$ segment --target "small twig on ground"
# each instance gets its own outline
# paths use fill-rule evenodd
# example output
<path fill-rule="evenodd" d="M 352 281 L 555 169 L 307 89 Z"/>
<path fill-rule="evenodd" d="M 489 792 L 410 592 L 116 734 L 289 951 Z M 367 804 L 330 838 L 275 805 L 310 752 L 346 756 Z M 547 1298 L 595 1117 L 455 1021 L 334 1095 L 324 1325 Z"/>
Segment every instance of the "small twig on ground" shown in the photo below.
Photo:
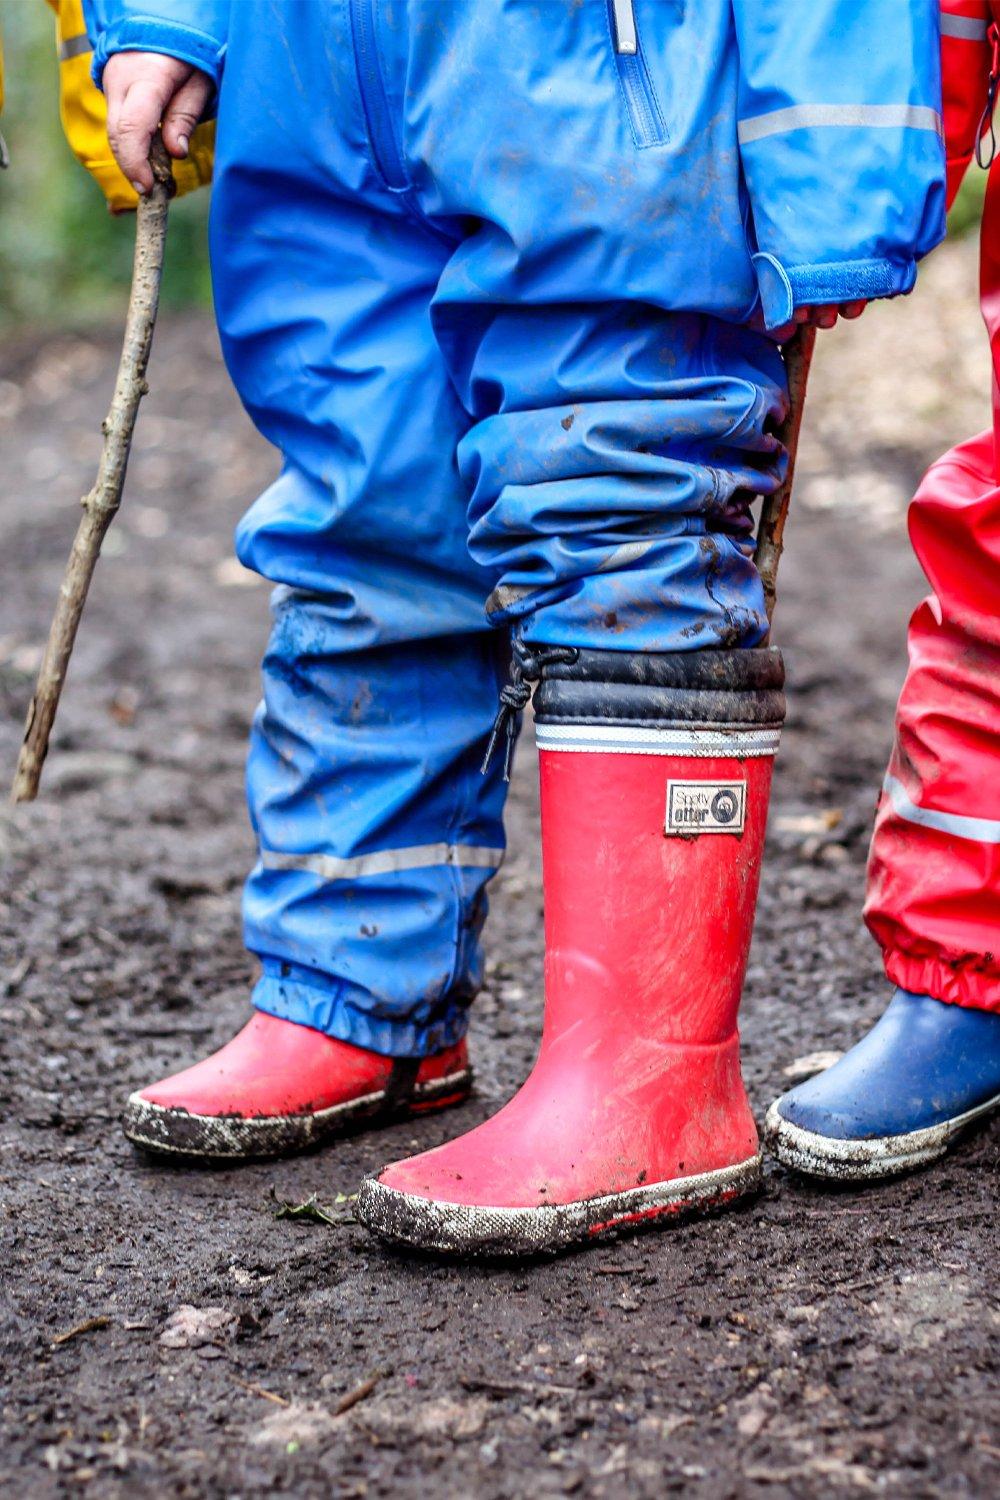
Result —
<path fill-rule="evenodd" d="M 344 1414 L 366 1398 L 373 1392 L 385 1372 L 379 1372 L 366 1380 L 348 1392 L 339 1400 L 334 1409 L 334 1416 L 339 1416 Z"/>
<path fill-rule="evenodd" d="M 109 1327 L 111 1320 L 107 1315 L 98 1315 L 85 1320 L 51 1339 L 51 1347 L 60 1346 L 81 1335 Z"/>
<path fill-rule="evenodd" d="M 258 1396 L 282 1407 L 287 1407 L 291 1404 L 288 1399 L 255 1383 L 245 1381 L 234 1374 L 233 1379 L 238 1386 L 250 1393 Z"/>
<path fill-rule="evenodd" d="M 49 741 L 84 605 L 105 535 L 119 509 L 139 403 L 148 389 L 145 378 L 155 323 L 161 282 L 169 200 L 175 190 L 170 161 L 158 132 L 150 156 L 155 186 L 138 203 L 133 276 L 122 351 L 111 407 L 103 425 L 104 441 L 98 474 L 93 487 L 82 501 L 83 511 L 60 587 L 59 596 L 26 724 L 11 794 L 12 802 L 32 801 L 36 796 Z"/>
<path fill-rule="evenodd" d="M 15 996 L 22 983 L 31 971 L 34 961 L 33 957 L 29 955 L 22 959 L 9 974 L 0 988 L 0 992 L 5 998 Z"/>

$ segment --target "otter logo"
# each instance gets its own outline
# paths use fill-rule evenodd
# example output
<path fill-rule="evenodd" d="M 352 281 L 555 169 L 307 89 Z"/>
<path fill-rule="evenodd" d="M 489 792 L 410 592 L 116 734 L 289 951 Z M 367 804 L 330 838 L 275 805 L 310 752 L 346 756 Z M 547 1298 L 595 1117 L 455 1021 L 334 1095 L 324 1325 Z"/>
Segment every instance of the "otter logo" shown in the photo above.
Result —
<path fill-rule="evenodd" d="M 722 825 L 730 825 L 737 816 L 740 810 L 740 799 L 734 794 L 732 790 L 727 788 L 716 793 L 712 799 L 710 810 L 711 816 L 716 822 Z"/>
<path fill-rule="evenodd" d="M 667 786 L 667 805 L 665 831 L 667 835 L 697 836 L 710 833 L 742 834 L 744 830 L 746 807 L 746 781 L 727 782 L 688 780 L 670 780 Z"/>

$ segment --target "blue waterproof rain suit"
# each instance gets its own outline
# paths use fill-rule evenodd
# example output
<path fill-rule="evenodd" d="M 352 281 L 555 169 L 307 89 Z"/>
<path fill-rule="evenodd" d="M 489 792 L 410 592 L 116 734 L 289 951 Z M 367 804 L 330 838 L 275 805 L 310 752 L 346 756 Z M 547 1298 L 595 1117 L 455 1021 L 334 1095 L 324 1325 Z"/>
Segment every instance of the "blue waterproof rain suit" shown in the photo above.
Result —
<path fill-rule="evenodd" d="M 478 772 L 506 663 L 509 623 L 529 642 L 653 652 L 758 643 L 765 631 L 762 592 L 750 558 L 748 500 L 778 483 L 783 458 L 769 432 L 786 401 L 775 332 L 803 305 L 905 293 L 944 227 L 937 0 L 502 0 L 89 0 L 95 78 L 115 50 L 153 50 L 191 61 L 216 79 L 218 128 L 211 238 L 216 303 L 226 361 L 252 419 L 283 455 L 281 475 L 244 517 L 236 538 L 241 561 L 275 582 L 274 623 L 249 758 L 249 800 L 261 854 L 245 891 L 246 942 L 264 964 L 255 1005 L 384 1054 L 421 1054 L 458 1039 L 479 980 L 484 887 L 503 854 L 501 774 Z"/>

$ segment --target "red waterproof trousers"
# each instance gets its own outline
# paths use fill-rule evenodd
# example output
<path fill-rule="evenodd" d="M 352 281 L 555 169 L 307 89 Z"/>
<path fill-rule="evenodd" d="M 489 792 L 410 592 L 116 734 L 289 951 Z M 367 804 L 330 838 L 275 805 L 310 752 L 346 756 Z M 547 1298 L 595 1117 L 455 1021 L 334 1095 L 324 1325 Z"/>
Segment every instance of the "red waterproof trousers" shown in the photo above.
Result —
<path fill-rule="evenodd" d="M 894 745 L 879 806 L 869 864 L 866 921 L 884 951 L 888 979 L 904 988 L 949 1002 L 1000 1012 L 1000 175 L 1000 163 L 991 169 L 982 227 L 981 302 L 993 353 L 993 428 L 954 448 L 929 470 L 912 503 L 908 522 L 912 544 L 933 590 L 913 614 L 909 631 L 909 669 L 898 705 Z M 984 149 L 992 151 L 992 104 L 1000 65 L 1000 0 L 942 0 L 942 46 L 949 194 L 954 196 L 985 124 Z"/>

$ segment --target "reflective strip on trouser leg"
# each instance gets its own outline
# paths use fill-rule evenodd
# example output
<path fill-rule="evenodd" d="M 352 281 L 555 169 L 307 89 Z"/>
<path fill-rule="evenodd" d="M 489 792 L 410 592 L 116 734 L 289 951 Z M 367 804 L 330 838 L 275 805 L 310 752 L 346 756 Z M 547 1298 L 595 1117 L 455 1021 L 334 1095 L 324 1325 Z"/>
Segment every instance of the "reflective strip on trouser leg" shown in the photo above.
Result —
<path fill-rule="evenodd" d="M 260 862 L 265 870 L 303 870 L 317 875 L 326 883 L 438 866 L 496 871 L 502 861 L 503 849 L 440 843 L 400 849 L 383 850 L 368 854 L 346 858 L 322 854 L 290 854 L 266 849 L 260 851 Z"/>
<path fill-rule="evenodd" d="M 912 503 L 910 531 L 916 552 L 935 593 L 917 608 L 909 626 L 909 670 L 898 704 L 895 741 L 876 821 L 869 865 L 866 921 L 883 948 L 888 978 L 908 990 L 975 1007 L 1000 1011 L 1000 611 L 1000 491 L 993 482 L 993 437 L 989 432 L 953 451 L 931 469 Z"/>
<path fill-rule="evenodd" d="M 264 666 L 265 700 L 256 718 L 248 766 L 248 789 L 262 855 L 246 886 L 244 907 L 246 944 L 263 959 L 264 973 L 254 996 L 256 1006 L 377 1051 L 401 1055 L 434 1051 L 462 1035 L 466 1009 L 481 980 L 479 933 L 486 907 L 485 884 L 502 861 L 501 791 L 498 773 L 482 779 L 479 764 L 497 690 L 495 636 L 412 642 L 355 654 L 338 653 L 340 623 L 336 605 L 286 591 L 277 600 L 273 633 Z"/>
<path fill-rule="evenodd" d="M 985 43 L 988 33 L 990 23 L 985 14 L 981 16 L 967 16 L 943 12 L 940 19 L 941 36 L 947 38 Z"/>
<path fill-rule="evenodd" d="M 936 830 L 951 837 L 989 845 L 1000 844 L 1000 819 L 988 819 L 921 806 L 912 801 L 901 782 L 889 773 L 885 779 L 883 790 L 889 798 L 894 815 L 904 821 L 920 827 Z"/>

